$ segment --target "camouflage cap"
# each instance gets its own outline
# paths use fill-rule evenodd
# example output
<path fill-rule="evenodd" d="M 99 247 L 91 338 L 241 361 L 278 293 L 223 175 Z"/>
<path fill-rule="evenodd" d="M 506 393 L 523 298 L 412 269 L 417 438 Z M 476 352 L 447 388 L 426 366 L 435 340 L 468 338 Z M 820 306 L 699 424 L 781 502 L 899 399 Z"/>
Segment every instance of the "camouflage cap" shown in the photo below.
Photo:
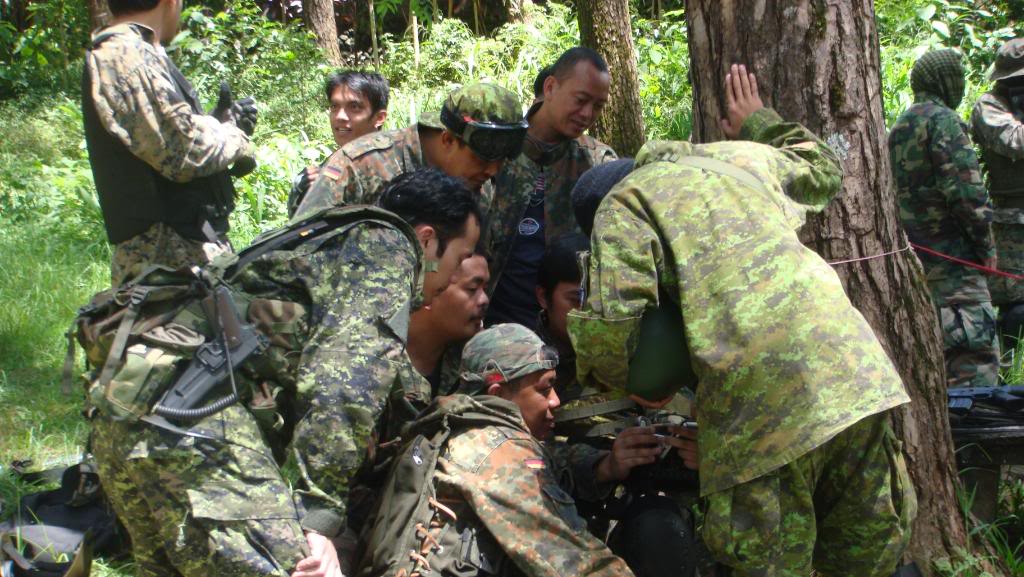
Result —
<path fill-rule="evenodd" d="M 477 394 L 492 384 L 510 382 L 518 378 L 540 371 L 554 369 L 558 363 L 558 356 L 555 349 L 546 345 L 539 336 L 529 329 L 519 324 L 508 323 L 495 325 L 475 335 L 465 346 L 462 356 L 459 392 L 467 394 Z"/>
<path fill-rule="evenodd" d="M 1018 76 L 1024 75 L 1024 38 L 1015 38 L 1006 42 L 999 48 L 990 79 L 996 81 Z"/>
<path fill-rule="evenodd" d="M 941 49 L 925 53 L 915 64 L 911 72 L 911 86 L 915 94 L 926 93 L 939 97 L 949 108 L 956 108 L 960 103 L 963 97 L 965 86 L 965 73 L 959 52 L 953 49 Z"/>
<path fill-rule="evenodd" d="M 499 124 L 518 125 L 523 121 L 522 106 L 515 94 L 504 88 L 490 83 L 477 83 L 466 85 L 450 92 L 442 106 L 459 117 L 478 122 L 489 122 Z M 448 127 L 441 121 L 441 110 L 423 113 L 418 123 L 429 128 L 444 129 Z"/>

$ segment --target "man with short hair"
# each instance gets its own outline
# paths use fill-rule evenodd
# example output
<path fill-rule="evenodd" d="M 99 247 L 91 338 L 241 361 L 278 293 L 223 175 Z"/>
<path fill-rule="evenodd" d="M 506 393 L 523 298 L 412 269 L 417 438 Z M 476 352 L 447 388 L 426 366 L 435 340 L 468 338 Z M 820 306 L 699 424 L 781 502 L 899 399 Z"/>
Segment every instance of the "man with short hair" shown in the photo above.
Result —
<path fill-rule="evenodd" d="M 424 167 L 434 167 L 451 176 L 462 179 L 472 191 L 480 193 L 481 207 L 485 213 L 493 194 L 490 181 L 505 161 L 519 154 L 526 131 L 526 122 L 522 117 L 520 104 L 513 93 L 494 84 L 469 84 L 449 94 L 439 112 L 424 114 L 417 124 L 403 129 L 379 133 L 356 140 L 335 152 L 322 167 L 318 178 L 295 212 L 295 218 L 301 218 L 325 207 L 347 204 L 373 204 L 386 184 L 400 174 Z"/>
<path fill-rule="evenodd" d="M 205 264 L 211 255 L 227 249 L 228 217 L 234 206 L 234 188 L 230 177 L 251 171 L 253 150 L 250 140 L 256 120 L 256 107 L 251 98 L 233 102 L 227 84 L 222 85 L 220 98 L 212 116 L 204 113 L 194 90 L 166 54 L 161 44 L 172 41 L 178 31 L 182 0 L 110 0 L 109 7 L 114 21 L 93 36 L 83 71 L 82 110 L 88 152 L 108 238 L 114 246 L 111 263 L 112 286 L 117 287 L 155 263 L 173 268 Z"/>
<path fill-rule="evenodd" d="M 1004 43 L 998 51 L 993 71 L 990 78 L 996 85 L 978 99 L 971 116 L 971 128 L 974 141 L 980 149 L 988 180 L 988 189 L 994 207 L 992 227 L 1001 270 L 1016 274 L 1024 274 L 1024 38 L 1015 38 Z M 1019 339 L 1024 338 L 1024 285 L 1021 281 L 990 275 L 987 279 L 993 303 L 999 308 L 999 324 L 1005 349 L 1015 350 Z"/>
<path fill-rule="evenodd" d="M 802 244 L 797 233 L 809 211 L 820 211 L 841 188 L 842 170 L 833 150 L 799 124 L 786 122 L 761 103 L 754 76 L 735 64 L 726 78 L 727 117 L 721 122 L 726 136 L 750 141 L 702 143 L 652 141 L 642 147 L 635 162 L 623 160 L 597 167 L 581 178 L 572 194 L 578 220 L 593 242 L 584 308 L 569 313 L 568 329 L 577 355 L 578 378 L 583 385 L 625 391 L 645 315 L 671 303 L 680 309 L 681 355 L 689 355 L 698 382 L 696 403 L 701 495 L 706 498 L 703 536 L 708 549 L 738 577 L 804 577 L 814 570 L 828 576 L 887 577 L 893 573 L 908 543 L 916 504 L 898 441 L 890 427 L 888 411 L 909 401 L 898 372 L 863 316 L 852 306 L 835 271 L 818 255 Z"/>
<path fill-rule="evenodd" d="M 476 254 L 462 262 L 451 283 L 446 290 L 436 297 L 431 305 L 422 307 L 411 315 L 409 334 L 409 355 L 415 369 L 430 382 L 433 396 L 451 394 L 458 385 L 458 366 L 463 345 L 482 329 L 483 318 L 489 301 L 486 291 L 489 275 L 487 259 L 482 254 Z"/>
<path fill-rule="evenodd" d="M 593 126 L 607 100 L 610 80 L 607 65 L 601 56 L 589 48 L 575 47 L 563 53 L 556 62 L 539 73 L 534 85 L 535 99 L 527 114 L 529 125 L 522 153 L 504 167 L 495 180 L 496 195 L 483 244 L 492 256 L 492 305 L 488 312 L 487 323 L 513 322 L 535 327 L 541 307 L 536 298 L 537 275 L 547 242 L 557 236 L 579 230 L 571 209 L 570 192 L 581 174 L 592 167 L 617 158 L 612 148 L 582 133 Z"/>
<path fill-rule="evenodd" d="M 955 111 L 964 94 L 965 74 L 959 52 L 950 49 L 927 52 L 915 64 L 910 74 L 915 101 L 899 118 L 891 129 L 888 143 L 901 221 L 912 243 L 953 258 L 996 267 L 996 248 L 992 232 L 992 207 L 966 127 Z M 999 385 L 999 341 L 995 315 L 985 273 L 951 260 L 918 250 L 941 325 L 948 387 Z"/>
<path fill-rule="evenodd" d="M 387 80 L 378 73 L 347 70 L 334 73 L 328 77 L 325 88 L 326 96 L 329 104 L 328 113 L 332 134 L 338 149 L 360 137 L 380 130 L 386 120 L 388 107 L 389 87 Z M 298 206 L 319 174 L 320 166 L 311 166 L 299 173 L 294 180 L 287 204 L 289 217 L 293 215 Z"/>

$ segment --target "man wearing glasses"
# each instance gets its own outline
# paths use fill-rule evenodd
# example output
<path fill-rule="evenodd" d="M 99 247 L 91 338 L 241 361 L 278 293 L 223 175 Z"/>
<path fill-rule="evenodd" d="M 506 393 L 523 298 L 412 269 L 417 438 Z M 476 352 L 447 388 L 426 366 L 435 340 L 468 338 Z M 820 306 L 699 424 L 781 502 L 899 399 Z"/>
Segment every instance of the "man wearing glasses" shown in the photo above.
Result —
<path fill-rule="evenodd" d="M 300 219 L 326 207 L 347 204 L 371 204 L 376 201 L 385 184 L 400 174 L 427 166 L 438 168 L 450 176 L 462 179 L 471 190 L 480 193 L 481 207 L 485 212 L 493 196 L 493 190 L 489 182 L 500 170 L 504 161 L 519 156 L 527 127 L 519 101 L 513 93 L 496 85 L 479 83 L 467 85 L 451 92 L 439 112 L 424 114 L 417 124 L 403 129 L 369 135 L 352 142 L 335 152 L 321 168 L 319 176 L 295 212 L 295 217 Z"/>

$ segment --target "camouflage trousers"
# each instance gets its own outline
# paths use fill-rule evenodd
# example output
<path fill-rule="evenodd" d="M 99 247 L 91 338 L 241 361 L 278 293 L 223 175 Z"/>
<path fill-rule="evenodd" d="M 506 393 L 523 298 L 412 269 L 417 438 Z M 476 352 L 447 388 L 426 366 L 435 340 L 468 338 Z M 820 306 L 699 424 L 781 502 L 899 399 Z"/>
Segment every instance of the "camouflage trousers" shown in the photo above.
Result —
<path fill-rule="evenodd" d="M 111 262 L 111 281 L 113 287 L 117 287 L 144 271 L 151 266 L 157 264 L 176 269 L 196 265 L 203 266 L 210 260 L 203 245 L 210 244 L 184 238 L 166 224 L 157 223 L 144 232 L 126 241 L 119 243 L 114 247 Z"/>
<path fill-rule="evenodd" d="M 938 307 L 938 311 L 944 342 L 944 353 L 948 387 L 982 386 L 997 386 L 999 382 L 999 364 L 1000 356 L 999 341 L 995 312 L 990 302 L 950 304 Z"/>
<path fill-rule="evenodd" d="M 998 258 L 999 269 L 1014 274 L 1024 274 L 1024 224 L 1012 224 L 999 222 L 1000 213 L 1005 212 L 996 210 L 995 220 L 992 225 Z M 987 280 L 993 304 L 1002 308 L 1005 305 L 1024 302 L 1024 282 L 1004 277 L 994 276 L 988 276 Z"/>
<path fill-rule="evenodd" d="M 100 416 L 93 421 L 92 448 L 97 462 L 102 485 L 116 513 L 131 537 L 137 577 L 275 576 L 286 577 L 309 552 L 289 486 L 281 476 L 253 418 L 238 404 L 203 420 L 189 430 L 224 439 L 213 441 L 161 431 L 147 424 L 119 422 Z"/>
<path fill-rule="evenodd" d="M 737 577 L 808 577 L 812 568 L 829 577 L 887 577 L 893 573 L 909 541 L 911 524 L 917 512 L 916 497 L 907 472 L 900 443 L 891 430 L 888 411 L 864 419 L 842 432 L 825 444 L 776 471 L 726 490 L 708 495 L 703 534 L 707 547 Z"/>

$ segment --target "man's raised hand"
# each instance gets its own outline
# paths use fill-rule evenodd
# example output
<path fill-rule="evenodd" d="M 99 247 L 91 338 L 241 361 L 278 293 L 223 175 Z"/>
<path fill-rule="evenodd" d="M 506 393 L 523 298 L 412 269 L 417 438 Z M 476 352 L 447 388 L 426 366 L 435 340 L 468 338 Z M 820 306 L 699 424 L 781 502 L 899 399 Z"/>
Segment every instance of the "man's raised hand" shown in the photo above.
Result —
<path fill-rule="evenodd" d="M 739 137 L 741 128 L 747 117 L 764 107 L 763 103 L 759 95 L 755 74 L 747 72 L 745 65 L 732 64 L 730 73 L 725 78 L 726 104 L 726 117 L 721 119 L 721 127 L 725 135 L 732 140 Z"/>

